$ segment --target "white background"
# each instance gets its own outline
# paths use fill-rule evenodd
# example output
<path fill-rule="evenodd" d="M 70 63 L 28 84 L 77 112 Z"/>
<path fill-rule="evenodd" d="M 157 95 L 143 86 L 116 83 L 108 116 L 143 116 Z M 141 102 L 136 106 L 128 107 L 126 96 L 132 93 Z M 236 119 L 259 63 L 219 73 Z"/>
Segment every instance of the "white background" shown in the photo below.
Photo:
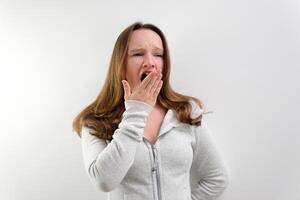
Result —
<path fill-rule="evenodd" d="M 220 199 L 227 200 L 300 200 L 300 147 L 300 129 L 299 124 L 300 104 L 300 2 L 296 0 L 269 0 L 185 1 L 181 3 L 173 1 L 110 1 L 106 3 L 99 1 L 55 1 L 51 0 L 25 1 L 0 1 L 0 89 L 1 93 L 0 188 L 0 200 L 78 200 L 85 199 L 94 200 L 105 199 L 106 195 L 93 186 L 85 173 L 81 153 L 80 139 L 72 130 L 71 124 L 76 114 L 95 99 L 103 85 L 114 43 L 122 30 L 135 21 L 150 22 L 161 28 L 165 34 L 169 43 L 172 63 L 171 74 L 171 83 L 175 90 L 181 93 L 194 96 L 202 100 L 208 109 L 213 111 L 207 119 L 230 173 L 230 185 Z"/>

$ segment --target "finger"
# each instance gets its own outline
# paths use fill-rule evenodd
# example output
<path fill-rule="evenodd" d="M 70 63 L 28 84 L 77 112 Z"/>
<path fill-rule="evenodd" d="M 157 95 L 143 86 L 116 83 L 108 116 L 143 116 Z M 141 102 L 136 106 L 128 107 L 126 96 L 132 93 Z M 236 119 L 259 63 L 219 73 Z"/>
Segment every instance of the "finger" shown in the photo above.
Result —
<path fill-rule="evenodd" d="M 160 79 L 160 78 L 158 73 L 155 73 L 153 77 L 151 79 L 147 86 L 146 86 L 145 90 L 150 92 L 156 81 L 156 80 Z"/>
<path fill-rule="evenodd" d="M 129 84 L 126 80 L 122 80 L 123 87 L 124 91 L 124 99 L 127 100 L 130 95 L 130 85 Z"/>
<path fill-rule="evenodd" d="M 151 72 L 151 73 L 146 76 L 146 77 L 142 82 L 140 86 L 141 88 L 145 90 L 150 81 L 151 81 L 152 77 L 154 77 L 154 71 Z"/>
<path fill-rule="evenodd" d="M 156 99 L 159 93 L 161 88 L 162 88 L 163 82 L 164 81 L 160 80 L 158 85 L 156 89 L 155 90 L 154 94 L 153 94 L 155 97 Z"/>
<path fill-rule="evenodd" d="M 159 86 L 160 82 L 161 78 L 160 80 L 161 76 L 159 76 L 155 81 L 155 82 L 151 88 L 149 93 L 151 94 L 149 95 L 153 95 L 157 87 Z"/>

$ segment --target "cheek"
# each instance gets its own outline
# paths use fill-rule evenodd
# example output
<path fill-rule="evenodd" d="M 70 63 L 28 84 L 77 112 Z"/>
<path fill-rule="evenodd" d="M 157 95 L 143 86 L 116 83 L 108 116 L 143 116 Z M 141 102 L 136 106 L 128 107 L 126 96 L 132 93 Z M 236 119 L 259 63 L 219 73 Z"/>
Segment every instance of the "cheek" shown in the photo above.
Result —
<path fill-rule="evenodd" d="M 141 65 L 143 61 L 144 60 L 140 57 L 134 57 L 136 58 L 132 58 L 128 60 L 128 66 L 136 66 L 134 67 Z"/>
<path fill-rule="evenodd" d="M 129 60 L 128 58 L 127 64 L 127 68 L 131 70 L 137 69 L 138 66 L 142 63 L 141 59 L 135 58 L 130 58 Z"/>
<path fill-rule="evenodd" d="M 161 58 L 156 58 L 156 64 L 159 66 L 163 65 L 163 59 Z"/>
<path fill-rule="evenodd" d="M 130 60 L 132 61 L 128 61 L 127 64 L 126 78 L 131 81 L 135 80 L 136 78 L 139 74 L 139 65 L 140 64 L 136 63 L 136 61 Z"/>
<path fill-rule="evenodd" d="M 162 72 L 164 63 L 162 59 L 157 59 L 156 62 L 157 67 L 160 72 Z"/>

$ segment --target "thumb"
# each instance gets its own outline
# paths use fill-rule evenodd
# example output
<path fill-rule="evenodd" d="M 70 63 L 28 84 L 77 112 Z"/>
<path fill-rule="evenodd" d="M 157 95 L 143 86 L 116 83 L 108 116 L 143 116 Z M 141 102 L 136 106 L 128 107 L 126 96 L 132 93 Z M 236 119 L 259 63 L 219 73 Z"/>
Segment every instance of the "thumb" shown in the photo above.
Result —
<path fill-rule="evenodd" d="M 130 87 L 129 83 L 125 80 L 122 80 L 123 87 L 124 91 L 124 99 L 127 100 L 130 94 Z"/>

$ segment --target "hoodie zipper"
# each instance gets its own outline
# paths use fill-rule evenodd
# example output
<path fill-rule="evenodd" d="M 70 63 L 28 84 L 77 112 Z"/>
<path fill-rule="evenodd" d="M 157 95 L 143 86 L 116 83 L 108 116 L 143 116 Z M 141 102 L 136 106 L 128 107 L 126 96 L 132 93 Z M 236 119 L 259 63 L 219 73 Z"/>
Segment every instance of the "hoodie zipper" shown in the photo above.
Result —
<path fill-rule="evenodd" d="M 162 200 L 161 193 L 161 187 L 159 175 L 158 160 L 154 150 L 158 150 L 157 149 L 152 143 L 151 144 L 147 138 L 143 138 L 146 140 L 146 144 L 147 143 L 151 146 L 151 150 L 153 155 L 153 166 L 151 168 L 151 172 L 152 172 L 151 176 L 153 176 L 153 173 L 157 172 L 156 173 L 156 192 L 155 189 L 153 190 L 154 192 L 154 198 L 156 199 L 156 194 L 157 192 L 157 196 L 158 198 L 157 200 L 161 200 Z"/>
<path fill-rule="evenodd" d="M 159 174 L 160 176 L 159 172 L 158 163 L 157 156 L 155 152 L 156 148 L 151 144 L 151 147 L 154 159 L 154 165 L 152 169 L 153 174 L 154 173 L 156 172 L 156 180 L 157 184 L 156 184 L 157 186 L 158 200 L 161 200 L 161 188 Z"/>

